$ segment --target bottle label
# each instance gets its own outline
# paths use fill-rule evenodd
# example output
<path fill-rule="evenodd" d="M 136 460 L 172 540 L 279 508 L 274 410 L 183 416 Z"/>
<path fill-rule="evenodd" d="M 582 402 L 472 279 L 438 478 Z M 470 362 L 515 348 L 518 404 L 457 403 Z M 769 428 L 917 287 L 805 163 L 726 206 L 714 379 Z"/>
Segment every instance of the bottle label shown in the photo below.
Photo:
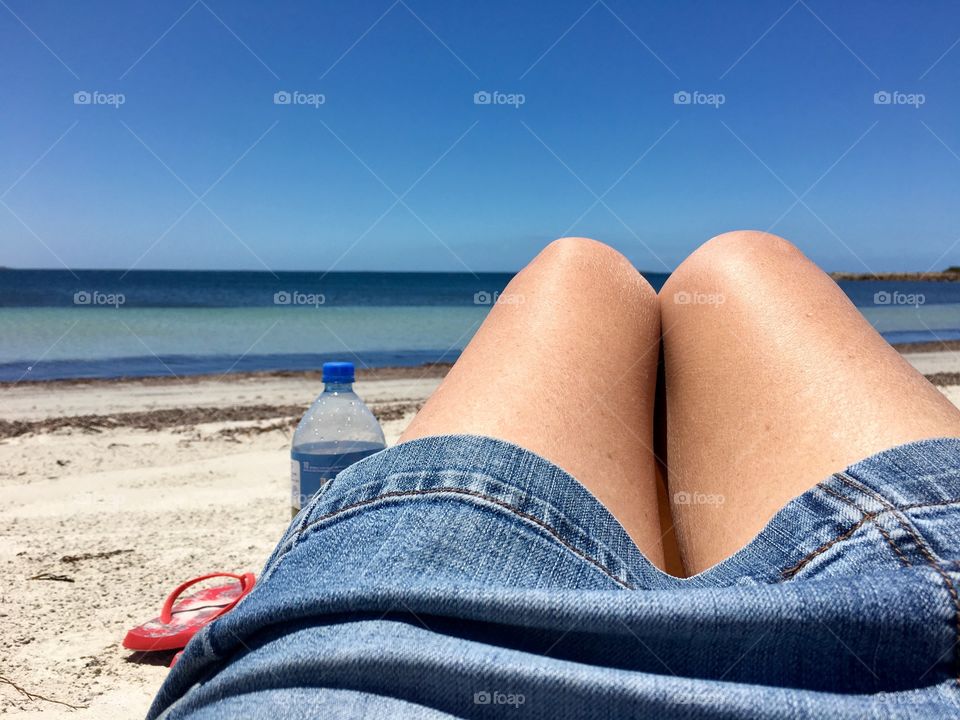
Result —
<path fill-rule="evenodd" d="M 340 463 L 331 462 L 331 456 L 307 453 L 291 452 L 291 472 L 292 510 L 295 515 L 328 482 L 341 470 Z"/>
<path fill-rule="evenodd" d="M 348 452 L 330 453 L 291 452 L 291 494 L 292 514 L 295 515 L 304 506 L 330 481 L 338 474 L 351 465 L 369 455 L 380 450 L 383 446 L 372 446 L 374 447 L 348 448 Z"/>
<path fill-rule="evenodd" d="M 300 462 L 291 456 L 291 508 L 293 517 L 297 514 L 302 505 L 300 497 Z"/>

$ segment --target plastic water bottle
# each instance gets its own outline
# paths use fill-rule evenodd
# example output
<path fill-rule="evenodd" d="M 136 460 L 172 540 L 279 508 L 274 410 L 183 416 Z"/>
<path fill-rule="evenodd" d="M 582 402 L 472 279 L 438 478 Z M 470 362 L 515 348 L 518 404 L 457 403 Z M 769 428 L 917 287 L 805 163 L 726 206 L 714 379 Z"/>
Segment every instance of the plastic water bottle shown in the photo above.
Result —
<path fill-rule="evenodd" d="M 385 438 L 379 423 L 366 405 L 353 391 L 354 365 L 349 362 L 324 362 L 322 377 L 325 387 L 300 421 L 294 434 L 291 453 L 292 516 L 296 514 L 322 487 L 344 469 L 365 457 L 386 447 Z"/>

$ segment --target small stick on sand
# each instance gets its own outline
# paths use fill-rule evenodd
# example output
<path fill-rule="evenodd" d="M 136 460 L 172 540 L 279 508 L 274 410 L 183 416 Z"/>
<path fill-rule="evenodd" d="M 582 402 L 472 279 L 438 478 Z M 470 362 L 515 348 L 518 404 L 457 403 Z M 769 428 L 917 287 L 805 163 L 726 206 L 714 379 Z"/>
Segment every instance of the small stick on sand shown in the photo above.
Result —
<path fill-rule="evenodd" d="M 86 553 L 75 555 L 66 555 L 60 558 L 60 562 L 67 563 L 75 563 L 86 560 L 107 558 L 122 554 L 133 552 L 133 549 L 118 549 L 114 550 L 92 553 Z"/>
<path fill-rule="evenodd" d="M 11 686 L 29 700 L 42 700 L 47 702 L 65 706 L 75 710 L 84 709 L 88 706 L 74 705 L 66 702 L 50 698 L 37 693 L 30 692 L 15 683 L 6 677 L 0 676 L 1 681 Z"/>
<path fill-rule="evenodd" d="M 74 579 L 65 575 L 59 575 L 48 572 L 42 572 L 27 579 L 30 580 L 44 580 L 64 582 L 75 583 Z"/>

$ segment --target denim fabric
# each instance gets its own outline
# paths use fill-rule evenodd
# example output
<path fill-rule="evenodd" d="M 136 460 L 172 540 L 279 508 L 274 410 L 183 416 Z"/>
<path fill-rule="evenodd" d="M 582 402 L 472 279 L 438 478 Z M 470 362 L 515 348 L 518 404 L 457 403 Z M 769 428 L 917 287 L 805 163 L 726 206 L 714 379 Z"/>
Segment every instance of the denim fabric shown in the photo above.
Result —
<path fill-rule="evenodd" d="M 960 717 L 960 598 L 960 439 L 924 440 L 879 453 L 828 479 L 786 505 L 748 546 L 710 570 L 686 579 L 671 578 L 645 559 L 612 515 L 573 477 L 534 453 L 502 441 L 472 435 L 425 438 L 377 453 L 342 472 L 294 519 L 248 598 L 197 635 L 163 685 L 150 711 L 149 718 L 463 717 L 622 718 L 917 718 Z"/>

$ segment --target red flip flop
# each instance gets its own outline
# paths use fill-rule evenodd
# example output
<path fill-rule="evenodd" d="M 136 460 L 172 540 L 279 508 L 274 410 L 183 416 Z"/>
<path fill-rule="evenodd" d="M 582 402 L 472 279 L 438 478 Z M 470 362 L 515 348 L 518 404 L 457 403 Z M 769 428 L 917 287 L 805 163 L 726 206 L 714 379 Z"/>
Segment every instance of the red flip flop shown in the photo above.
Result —
<path fill-rule="evenodd" d="M 254 573 L 240 575 L 229 573 L 212 573 L 185 582 L 176 588 L 165 601 L 160 616 L 130 630 L 123 641 L 123 647 L 137 651 L 159 651 L 183 648 L 202 627 L 230 610 L 254 587 L 256 580 Z M 218 577 L 229 577 L 238 581 L 212 587 L 178 598 L 189 587 L 202 581 Z"/>

